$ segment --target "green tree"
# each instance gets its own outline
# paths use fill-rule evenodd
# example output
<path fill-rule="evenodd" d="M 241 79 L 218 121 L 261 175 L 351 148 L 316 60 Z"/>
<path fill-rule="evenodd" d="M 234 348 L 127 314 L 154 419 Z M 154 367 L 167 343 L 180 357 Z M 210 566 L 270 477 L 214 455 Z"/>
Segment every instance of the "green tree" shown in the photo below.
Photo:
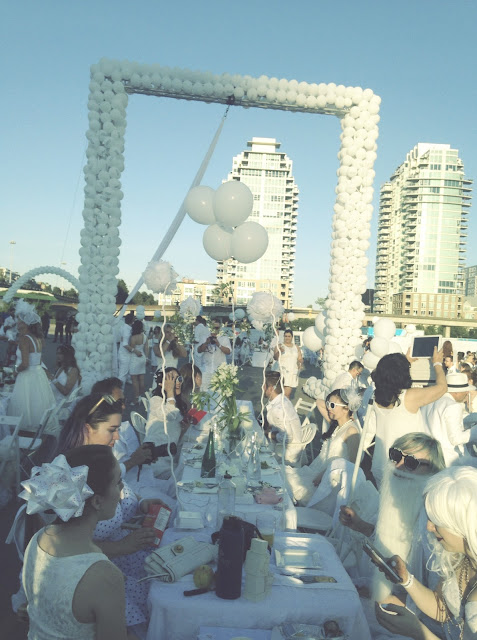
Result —
<path fill-rule="evenodd" d="M 125 303 L 129 293 L 129 290 L 126 284 L 123 279 L 118 279 L 117 285 L 116 304 L 123 304 Z"/>
<path fill-rule="evenodd" d="M 319 306 L 317 307 L 321 310 L 324 309 L 325 303 L 327 299 L 327 297 L 319 297 L 315 300 L 315 304 Z"/>
<path fill-rule="evenodd" d="M 132 304 L 147 305 L 157 305 L 156 301 L 154 297 L 151 293 L 141 291 L 136 293 L 132 300 Z"/>

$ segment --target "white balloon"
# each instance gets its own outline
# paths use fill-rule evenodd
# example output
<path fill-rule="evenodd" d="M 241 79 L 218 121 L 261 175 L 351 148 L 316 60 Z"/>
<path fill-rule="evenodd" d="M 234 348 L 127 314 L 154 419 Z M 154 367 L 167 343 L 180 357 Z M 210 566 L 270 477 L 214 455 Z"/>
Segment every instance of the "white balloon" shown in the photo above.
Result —
<path fill-rule="evenodd" d="M 366 368 L 371 371 L 375 369 L 379 360 L 379 358 L 370 351 L 367 351 L 363 357 L 362 362 L 365 367 Z"/>
<path fill-rule="evenodd" d="M 289 312 L 287 315 L 288 319 L 289 322 L 293 321 L 295 317 L 295 314 L 293 312 Z"/>
<path fill-rule="evenodd" d="M 410 325 L 406 325 L 405 329 L 407 334 L 412 334 L 416 332 L 416 326 L 412 324 L 408 324 Z"/>
<path fill-rule="evenodd" d="M 302 337 L 304 346 L 314 352 L 318 351 L 322 346 L 322 340 L 318 336 L 315 331 L 315 327 L 312 326 L 307 328 L 303 333 Z"/>
<path fill-rule="evenodd" d="M 395 334 L 396 327 L 394 322 L 388 318 L 381 318 L 374 324 L 374 336 L 384 338 L 387 340 L 391 340 Z"/>
<path fill-rule="evenodd" d="M 389 347 L 389 340 L 385 338 L 376 336 L 371 340 L 370 344 L 370 348 L 372 353 L 379 358 L 387 354 Z"/>
<path fill-rule="evenodd" d="M 143 320 L 145 317 L 145 309 L 143 305 L 138 305 L 136 308 L 136 318 L 139 320 Z"/>
<path fill-rule="evenodd" d="M 320 313 L 316 316 L 315 321 L 315 326 L 317 330 L 321 333 L 323 333 L 325 328 L 325 315 L 322 313 Z"/>
<path fill-rule="evenodd" d="M 156 318 L 160 318 L 162 313 L 161 310 L 158 309 L 154 311 L 154 317 Z"/>
<path fill-rule="evenodd" d="M 237 226 L 244 222 L 248 217 L 252 211 L 253 205 L 253 195 L 249 187 L 242 182 L 233 180 L 224 183 L 217 189 L 214 196 L 213 207 L 216 221 L 224 225 Z"/>
<path fill-rule="evenodd" d="M 228 260 L 232 255 L 231 246 L 233 229 L 229 227 L 223 227 L 218 224 L 211 224 L 205 231 L 203 237 L 203 246 L 209 256 L 215 260 Z"/>
<path fill-rule="evenodd" d="M 236 260 L 244 264 L 254 262 L 263 256 L 268 247 L 268 233 L 264 227 L 258 223 L 250 221 L 242 224 L 233 231 L 231 245 L 232 254 Z"/>
<path fill-rule="evenodd" d="M 187 195 L 184 204 L 186 210 L 191 219 L 198 223 L 207 225 L 215 223 L 216 221 L 213 208 L 213 203 L 215 192 L 211 187 L 201 185 L 191 189 Z"/>
<path fill-rule="evenodd" d="M 388 347 L 388 354 L 397 353 L 403 353 L 402 349 L 400 344 L 394 341 L 390 341 Z"/>
<path fill-rule="evenodd" d="M 242 309 L 236 309 L 235 312 L 235 317 L 240 320 L 244 318 L 245 316 L 245 311 Z"/>

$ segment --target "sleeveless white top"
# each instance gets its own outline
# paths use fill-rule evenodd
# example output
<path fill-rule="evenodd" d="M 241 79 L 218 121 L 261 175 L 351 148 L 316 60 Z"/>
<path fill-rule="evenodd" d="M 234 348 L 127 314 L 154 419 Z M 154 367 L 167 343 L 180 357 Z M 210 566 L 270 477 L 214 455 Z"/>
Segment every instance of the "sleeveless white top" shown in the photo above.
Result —
<path fill-rule="evenodd" d="M 95 623 L 79 623 L 73 615 L 72 608 L 74 593 L 79 582 L 87 570 L 94 564 L 100 561 L 110 561 L 104 554 L 95 552 L 65 557 L 59 557 L 51 556 L 40 548 L 37 541 L 44 529 L 40 529 L 32 538 L 25 551 L 22 580 L 28 603 L 29 627 L 28 640 L 94 640 L 96 636 L 95 631 Z"/>
<path fill-rule="evenodd" d="M 38 351 L 36 341 L 28 334 L 25 336 L 29 338 L 33 345 L 34 351 L 29 353 L 29 367 L 37 366 L 41 366 L 41 352 Z M 20 365 L 22 361 L 21 351 L 17 346 L 16 355 L 16 366 Z"/>
<path fill-rule="evenodd" d="M 373 409 L 376 416 L 376 428 L 375 445 L 372 464 L 372 472 L 376 480 L 379 484 L 383 476 L 385 466 L 388 459 L 388 451 L 396 439 L 409 433 L 414 432 L 423 432 L 428 433 L 421 414 L 420 409 L 415 413 L 408 411 L 405 406 L 405 401 L 406 389 L 400 395 L 396 403 L 393 408 L 385 408 L 378 406 L 376 402 L 373 405 Z"/>
<path fill-rule="evenodd" d="M 457 577 L 454 575 L 452 579 L 444 582 L 442 590 L 446 603 L 453 615 L 457 617 L 459 616 L 460 606 L 460 598 Z M 474 640 L 477 636 L 477 601 L 467 601 L 465 608 L 465 622 L 464 627 L 463 640 Z M 453 640 L 449 634 L 445 624 L 444 628 L 446 631 L 446 637 Z"/>

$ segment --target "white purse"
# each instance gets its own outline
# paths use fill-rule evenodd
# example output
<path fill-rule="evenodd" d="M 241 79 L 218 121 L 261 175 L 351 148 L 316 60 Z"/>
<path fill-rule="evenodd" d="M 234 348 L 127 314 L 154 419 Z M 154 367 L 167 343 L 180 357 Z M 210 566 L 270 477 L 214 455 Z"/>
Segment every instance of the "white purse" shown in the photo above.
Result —
<path fill-rule="evenodd" d="M 209 563 L 213 560 L 217 560 L 218 552 L 217 546 L 203 542 L 200 542 L 189 536 L 178 540 L 166 546 L 161 547 L 154 551 L 146 558 L 144 567 L 148 576 L 142 580 L 155 578 L 163 582 L 174 582 L 187 574 L 192 572 L 200 565 Z"/>

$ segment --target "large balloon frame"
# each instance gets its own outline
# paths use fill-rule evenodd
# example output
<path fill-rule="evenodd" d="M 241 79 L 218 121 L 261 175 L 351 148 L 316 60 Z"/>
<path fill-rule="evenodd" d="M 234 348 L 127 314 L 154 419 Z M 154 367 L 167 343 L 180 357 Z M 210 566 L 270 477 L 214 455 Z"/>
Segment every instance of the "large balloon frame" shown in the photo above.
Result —
<path fill-rule="evenodd" d="M 360 297 L 366 287 L 367 250 L 369 246 L 374 174 L 373 168 L 376 157 L 380 98 L 369 89 L 324 83 L 317 84 L 284 79 L 212 73 L 104 59 L 91 67 L 88 106 L 89 128 L 86 135 L 89 142 L 86 153 L 85 180 L 84 227 L 81 232 L 81 265 L 79 269 L 79 329 L 73 340 L 84 379 L 95 380 L 110 375 L 112 366 L 111 343 L 113 317 L 110 311 L 115 301 L 117 286 L 122 194 L 120 178 L 124 168 L 124 141 L 128 95 L 139 94 L 315 114 L 334 115 L 340 119 L 341 127 L 337 195 L 333 216 L 329 289 L 325 330 L 325 381 L 332 381 L 354 356 L 354 345 L 361 339 L 361 325 L 365 310 Z"/>

